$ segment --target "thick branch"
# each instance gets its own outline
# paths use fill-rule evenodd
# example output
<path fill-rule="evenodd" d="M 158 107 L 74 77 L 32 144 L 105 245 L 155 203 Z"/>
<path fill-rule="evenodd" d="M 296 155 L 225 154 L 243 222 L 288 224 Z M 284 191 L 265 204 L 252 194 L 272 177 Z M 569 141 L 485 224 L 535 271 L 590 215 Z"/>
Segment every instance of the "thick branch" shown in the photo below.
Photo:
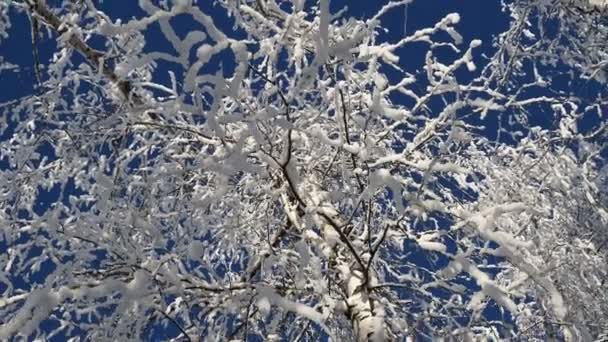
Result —
<path fill-rule="evenodd" d="M 72 47 L 82 55 L 92 67 L 98 70 L 101 65 L 102 72 L 110 81 L 116 85 L 125 99 L 129 99 L 132 91 L 132 86 L 130 82 L 119 78 L 109 64 L 105 61 L 103 52 L 93 49 L 79 37 L 75 34 L 71 34 L 67 42 Z M 66 34 L 69 29 L 58 16 L 51 12 L 44 2 L 45 1 L 35 0 L 29 5 L 34 14 L 56 32 L 61 35 Z"/>

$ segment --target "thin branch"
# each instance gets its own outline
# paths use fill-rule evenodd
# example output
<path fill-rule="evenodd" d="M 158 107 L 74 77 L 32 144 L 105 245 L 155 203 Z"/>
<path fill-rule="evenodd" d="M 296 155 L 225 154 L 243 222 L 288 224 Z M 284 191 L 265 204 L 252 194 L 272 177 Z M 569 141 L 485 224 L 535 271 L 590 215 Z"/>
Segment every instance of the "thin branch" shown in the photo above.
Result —
<path fill-rule="evenodd" d="M 192 340 L 190 336 L 188 334 L 181 326 L 178 322 L 169 315 L 162 310 L 161 310 L 157 308 L 156 310 L 162 314 L 166 318 L 180 330 L 181 334 L 183 334 L 186 338 L 188 341 L 192 342 Z"/>
<path fill-rule="evenodd" d="M 133 125 L 137 125 L 150 126 L 161 128 L 178 130 L 186 132 L 191 133 L 205 139 L 204 142 L 212 145 L 219 145 L 222 143 L 209 136 L 204 134 L 196 130 L 181 126 L 177 125 L 167 124 L 155 122 L 145 121 L 138 121 L 133 123 Z"/>

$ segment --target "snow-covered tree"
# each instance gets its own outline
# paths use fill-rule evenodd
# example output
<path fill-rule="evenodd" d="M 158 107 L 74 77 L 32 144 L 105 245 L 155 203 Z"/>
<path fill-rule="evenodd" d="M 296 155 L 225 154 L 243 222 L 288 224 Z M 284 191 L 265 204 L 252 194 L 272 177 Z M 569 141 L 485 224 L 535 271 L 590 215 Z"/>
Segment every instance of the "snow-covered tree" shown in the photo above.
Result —
<path fill-rule="evenodd" d="M 483 158 L 471 162 L 475 165 L 487 164 L 479 170 L 487 177 L 483 183 L 485 188 L 480 203 L 493 203 L 517 200 L 536 210 L 524 215 L 502 219 L 495 224 L 498 230 L 521 238 L 534 246 L 515 253 L 502 245 L 490 253 L 505 258 L 505 269 L 512 269 L 499 274 L 499 278 L 521 296 L 532 299 L 519 304 L 520 313 L 516 319 L 521 337 L 544 339 L 550 336 L 561 336 L 568 340 L 591 341 L 602 333 L 608 331 L 608 326 L 599 317 L 605 317 L 608 307 L 608 296 L 605 290 L 608 279 L 607 253 L 605 248 L 608 241 L 608 208 L 601 198 L 606 190 L 597 186 L 603 181 L 601 175 L 595 172 L 593 157 L 578 156 L 554 141 L 547 139 L 546 132 L 537 131 L 516 147 L 502 147 L 492 159 Z M 562 317 L 558 317 L 552 307 L 560 300 L 556 293 L 561 294 L 567 313 Z"/>
<path fill-rule="evenodd" d="M 383 17 L 411 0 L 388 2 L 370 18 L 354 19 L 344 10 L 332 13 L 329 0 L 217 0 L 214 6 L 185 0 L 165 1 L 140 0 L 141 16 L 120 22 L 100 1 L 0 1 L 0 40 L 12 34 L 10 22 L 24 16 L 31 22 L 36 86 L 32 94 L 1 104 L 0 177 L 0 340 L 37 339 L 146 340 L 163 335 L 168 340 L 340 340 L 367 341 L 504 338 L 598 340 L 608 328 L 592 319 L 608 315 L 607 279 L 608 207 L 606 197 L 606 90 L 596 85 L 606 60 L 605 45 L 591 46 L 606 34 L 601 5 L 577 4 L 572 11 L 592 11 L 585 21 L 564 20 L 557 28 L 548 24 L 550 1 L 515 2 L 504 7 L 514 18 L 508 31 L 496 37 L 494 56 L 480 56 L 481 40 L 464 41 L 457 28 L 461 17 L 455 12 L 396 41 L 383 41 Z M 572 79 L 583 79 L 596 97 L 579 96 L 579 90 L 555 76 L 567 70 Z M 413 44 L 427 46 L 421 60 L 404 60 L 398 52 Z M 0 60 L 0 70 L 22 68 L 17 61 Z M 566 9 L 567 1 L 555 1 L 555 6 Z M 51 56 L 38 53 L 43 43 Z M 177 28 L 187 22 L 185 35 Z"/>

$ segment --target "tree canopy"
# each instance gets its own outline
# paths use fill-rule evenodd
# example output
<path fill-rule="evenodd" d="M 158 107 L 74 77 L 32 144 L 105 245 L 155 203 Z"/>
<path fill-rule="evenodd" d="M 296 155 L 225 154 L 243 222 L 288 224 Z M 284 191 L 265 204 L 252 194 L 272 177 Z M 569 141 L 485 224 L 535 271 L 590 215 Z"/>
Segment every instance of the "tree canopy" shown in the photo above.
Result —
<path fill-rule="evenodd" d="M 184 0 L 139 0 L 136 15 L 126 19 L 104 1 L 13 0 L 0 2 L 0 47 L 12 50 L 13 36 L 25 34 L 17 22 L 27 22 L 31 44 L 18 46 L 34 57 L 32 65 L 0 56 L 0 73 L 31 73 L 33 89 L 0 105 L 0 340 L 160 340 L 183 341 L 244 340 L 332 341 L 521 340 L 601 341 L 608 338 L 608 170 L 606 164 L 608 132 L 608 6 L 597 0 L 505 0 L 501 7 L 509 25 L 491 41 L 467 40 L 460 32 L 461 16 L 455 12 L 397 38 L 386 35 L 387 16 L 406 11 L 412 0 L 387 1 L 374 13 L 361 17 L 329 0 L 218 0 L 211 2 Z"/>

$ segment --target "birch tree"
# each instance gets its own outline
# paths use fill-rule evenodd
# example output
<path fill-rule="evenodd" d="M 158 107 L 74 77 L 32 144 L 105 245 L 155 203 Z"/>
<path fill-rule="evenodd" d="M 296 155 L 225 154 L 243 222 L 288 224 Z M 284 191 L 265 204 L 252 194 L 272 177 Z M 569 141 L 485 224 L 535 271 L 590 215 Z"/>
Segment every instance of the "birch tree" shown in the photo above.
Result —
<path fill-rule="evenodd" d="M 455 12 L 394 42 L 383 38 L 383 17 L 411 1 L 390 1 L 369 18 L 355 19 L 345 10 L 331 12 L 330 1 L 222 0 L 213 3 L 225 18 L 210 15 L 209 5 L 186 0 L 164 1 L 140 0 L 141 16 L 122 22 L 95 0 L 54 2 L 25 0 L 0 3 L 0 38 L 11 36 L 11 21 L 26 17 L 32 26 L 35 92 L 1 105 L 0 243 L 0 340 L 36 339 L 147 340 L 160 337 L 171 341 L 256 340 L 312 340 L 379 341 L 448 339 L 457 340 L 520 338 L 599 339 L 608 329 L 590 320 L 606 315 L 606 224 L 608 220 L 605 197 L 605 90 L 593 88 L 599 98 L 594 104 L 572 92 L 552 91 L 563 86 L 543 60 L 576 49 L 557 40 L 546 55 L 516 53 L 519 40 L 537 37 L 515 3 L 508 8 L 514 19 L 510 29 L 495 39 L 495 54 L 486 59 L 478 52 L 487 41 L 465 41 L 458 31 L 460 16 Z M 597 83 L 605 54 L 598 48 L 583 65 L 574 57 L 564 63 L 571 73 Z M 403 58 L 399 52 L 412 44 L 425 45 L 426 53 L 418 60 Z M 35 48 L 42 43 L 52 46 L 52 55 L 43 57 Z M 15 61 L 1 61 L 2 69 L 24 68 Z M 182 20 L 192 26 L 184 36 L 176 28 Z M 588 25 L 589 31 L 600 36 L 605 28 Z M 538 114 L 547 118 L 534 125 Z"/>

